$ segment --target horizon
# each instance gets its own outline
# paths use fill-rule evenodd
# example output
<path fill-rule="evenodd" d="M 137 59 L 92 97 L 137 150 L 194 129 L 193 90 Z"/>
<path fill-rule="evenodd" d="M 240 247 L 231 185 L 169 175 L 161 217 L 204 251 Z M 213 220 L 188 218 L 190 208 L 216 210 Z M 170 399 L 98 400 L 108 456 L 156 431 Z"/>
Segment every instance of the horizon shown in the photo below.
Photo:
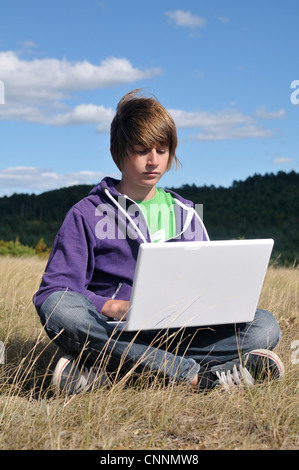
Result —
<path fill-rule="evenodd" d="M 293 170 L 287 171 L 280 170 L 275 173 L 273 172 L 268 172 L 264 174 L 257 173 L 250 175 L 245 178 L 241 180 L 233 180 L 229 186 L 216 185 L 197 185 L 194 183 L 183 183 L 179 186 L 168 186 L 158 185 L 156 186 L 168 189 L 179 189 L 185 186 L 189 186 L 191 187 L 195 185 L 196 188 L 200 189 L 205 187 L 217 189 L 228 189 L 232 188 L 236 184 L 241 184 L 245 182 L 250 179 L 257 177 L 264 178 L 271 176 L 278 177 L 280 173 L 287 176 L 293 173 L 297 175 L 299 174 L 299 172 Z M 60 187 L 36 193 L 36 192 L 29 193 L 25 192 L 16 192 L 9 195 L 0 195 L 0 199 L 9 198 L 16 195 L 35 196 L 40 196 L 45 194 L 49 192 L 53 192 L 61 190 L 74 188 L 80 186 L 86 186 L 92 188 L 98 185 L 101 181 L 94 183 L 82 183 Z"/>

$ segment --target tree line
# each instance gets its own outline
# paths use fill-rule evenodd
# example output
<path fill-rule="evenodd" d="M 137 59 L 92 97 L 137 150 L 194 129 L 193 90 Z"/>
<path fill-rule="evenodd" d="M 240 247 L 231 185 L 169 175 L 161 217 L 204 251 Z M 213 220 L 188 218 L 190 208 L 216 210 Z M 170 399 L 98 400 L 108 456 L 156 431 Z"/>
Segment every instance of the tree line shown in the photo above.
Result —
<path fill-rule="evenodd" d="M 297 264 L 299 256 L 299 213 L 298 209 L 299 191 L 299 173 L 293 171 L 288 173 L 282 172 L 261 175 L 257 174 L 242 181 L 234 181 L 229 188 L 210 186 L 197 186 L 193 184 L 185 184 L 178 188 L 169 188 L 197 204 L 203 204 L 203 219 L 212 240 L 240 238 L 273 238 L 275 242 L 272 259 L 276 264 L 291 265 Z M 17 240 L 21 243 L 30 247 L 36 247 L 42 238 L 47 247 L 51 247 L 55 236 L 67 212 L 74 204 L 87 195 L 93 186 L 87 185 L 77 185 L 71 187 L 45 192 L 39 195 L 31 194 L 16 194 L 0 197 L 0 240 L 6 241 Z"/>

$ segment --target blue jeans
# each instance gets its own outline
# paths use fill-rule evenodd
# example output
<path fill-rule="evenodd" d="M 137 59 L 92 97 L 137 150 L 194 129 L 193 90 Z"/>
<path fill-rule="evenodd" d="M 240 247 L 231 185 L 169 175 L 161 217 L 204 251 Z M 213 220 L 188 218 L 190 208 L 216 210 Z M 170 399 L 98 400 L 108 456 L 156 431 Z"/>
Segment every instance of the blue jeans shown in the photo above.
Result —
<path fill-rule="evenodd" d="M 105 316 L 98 313 L 94 305 L 83 295 L 68 291 L 60 291 L 50 295 L 43 304 L 40 311 L 40 319 L 49 337 L 67 354 L 78 356 L 99 364 L 102 360 L 107 370 L 112 371 L 120 370 L 125 372 L 133 368 L 138 372 L 145 369 L 157 373 L 162 373 L 167 379 L 191 382 L 202 366 L 211 367 L 237 358 L 245 353 L 257 348 L 273 349 L 278 342 L 281 334 L 280 328 L 274 317 L 267 310 L 257 309 L 253 322 L 234 325 L 220 325 L 208 327 L 190 328 L 179 330 L 151 330 L 136 332 L 116 331 Z"/>

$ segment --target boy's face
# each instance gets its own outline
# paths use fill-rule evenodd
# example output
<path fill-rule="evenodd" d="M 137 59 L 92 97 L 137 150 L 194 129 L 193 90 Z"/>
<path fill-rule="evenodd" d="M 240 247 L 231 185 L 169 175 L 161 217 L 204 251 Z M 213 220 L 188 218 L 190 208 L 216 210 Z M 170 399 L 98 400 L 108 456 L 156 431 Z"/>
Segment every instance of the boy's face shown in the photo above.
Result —
<path fill-rule="evenodd" d="M 133 187 L 137 188 L 138 187 L 154 187 L 167 170 L 169 155 L 169 148 L 166 146 L 156 146 L 150 149 L 146 149 L 143 145 L 136 145 L 133 152 L 128 155 L 122 170 L 122 180 Z"/>

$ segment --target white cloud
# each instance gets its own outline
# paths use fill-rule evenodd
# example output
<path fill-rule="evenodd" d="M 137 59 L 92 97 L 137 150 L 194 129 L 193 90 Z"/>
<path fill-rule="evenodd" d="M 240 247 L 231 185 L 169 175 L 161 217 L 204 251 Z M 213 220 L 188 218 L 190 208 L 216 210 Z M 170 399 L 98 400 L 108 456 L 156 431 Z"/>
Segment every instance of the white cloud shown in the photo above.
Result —
<path fill-rule="evenodd" d="M 188 112 L 180 110 L 170 109 L 169 112 L 173 117 L 176 122 L 177 126 L 181 128 L 188 127 L 208 127 L 221 125 L 226 124 L 234 125 L 252 122 L 252 118 L 242 114 L 238 111 L 231 110 L 225 111 L 218 111 L 214 113 L 210 112 L 202 111 Z"/>
<path fill-rule="evenodd" d="M 25 48 L 26 50 L 30 49 L 29 50 L 37 47 L 37 45 L 34 41 L 30 40 L 26 40 L 28 41 L 24 41 L 22 45 L 24 49 Z"/>
<path fill-rule="evenodd" d="M 202 111 L 194 112 L 189 112 L 178 110 L 170 110 L 178 128 L 200 128 L 202 132 L 191 137 L 195 140 L 201 141 L 220 140 L 233 140 L 249 138 L 267 138 L 273 135 L 271 131 L 257 124 L 251 116 L 247 116 L 236 110 L 220 111 L 214 113 Z"/>
<path fill-rule="evenodd" d="M 162 73 L 161 68 L 154 68 L 146 70 L 142 70 L 135 67 L 125 58 L 119 58 L 111 57 L 103 60 L 98 66 L 86 61 L 71 62 L 65 59 L 61 60 L 53 58 L 26 60 L 22 59 L 13 51 L 0 52 L 0 67 L 1 79 L 5 85 L 5 106 L 0 108 L 0 120 L 23 120 L 48 124 L 62 122 L 62 126 L 68 120 L 78 119 L 78 112 L 82 118 L 82 113 L 87 111 L 80 108 L 69 111 L 65 117 L 56 116 L 57 108 L 61 107 L 63 101 L 71 97 L 73 92 L 111 87 L 135 82 L 142 79 L 147 79 Z M 111 115 L 111 109 L 105 110 L 100 106 L 98 110 L 92 109 L 102 117 L 102 113 Z M 90 108 L 86 116 L 90 119 Z"/>
<path fill-rule="evenodd" d="M 73 93 L 82 91 L 108 87 L 120 84 L 130 83 L 162 73 L 161 69 L 140 70 L 132 65 L 127 59 L 111 57 L 96 65 L 86 61 L 71 62 L 65 59 L 61 60 L 51 58 L 27 60 L 21 59 L 14 51 L 0 52 L 0 67 L 1 79 L 5 86 L 5 105 L 0 106 L 0 120 L 17 120 L 54 126 L 64 126 L 94 124 L 98 132 L 109 132 L 111 121 L 114 115 L 114 109 L 91 103 L 81 103 L 71 107 L 69 97 L 74 101 Z M 285 110 L 269 111 L 262 105 L 252 116 L 248 116 L 236 110 L 228 110 L 212 112 L 204 111 L 197 111 L 193 112 L 173 109 L 169 110 L 179 128 L 197 129 L 201 132 L 191 137 L 196 140 L 226 140 L 250 138 L 264 138 L 272 136 L 272 132 L 259 124 L 257 120 L 271 120 L 284 118 Z M 202 19 L 182 10 L 167 13 L 178 24 L 188 26 L 203 25 Z"/>
<path fill-rule="evenodd" d="M 111 122 L 113 118 L 115 111 L 111 108 L 106 108 L 103 106 L 99 106 L 92 104 L 82 104 L 75 107 L 75 108 L 68 112 L 60 114 L 57 114 L 49 119 L 48 123 L 55 126 L 77 125 L 88 124 L 96 124 L 99 132 L 109 132 Z"/>
<path fill-rule="evenodd" d="M 222 140 L 236 140 L 250 138 L 268 138 L 273 136 L 271 131 L 260 126 L 255 125 L 235 127 L 229 126 L 216 126 L 204 131 L 194 137 L 195 140 L 204 141 L 208 141 L 215 140 L 213 141 Z"/>
<path fill-rule="evenodd" d="M 262 106 L 256 110 L 255 115 L 259 118 L 265 120 L 272 120 L 284 118 L 286 114 L 284 109 L 280 109 L 276 111 L 268 111 L 265 106 Z"/>
<path fill-rule="evenodd" d="M 133 67 L 131 63 L 125 58 L 119 58 L 111 57 L 101 62 L 100 65 L 95 65 L 87 61 L 70 62 L 65 59 L 61 60 L 53 58 L 26 60 L 20 59 L 14 51 L 7 51 L 5 52 L 0 52 L 0 62 L 1 78 L 7 86 L 8 99 L 25 98 L 44 100 L 60 99 L 68 93 L 73 91 L 112 87 L 118 85 L 130 83 L 159 74 L 162 70 L 158 68 L 143 71 Z"/>
<path fill-rule="evenodd" d="M 0 182 L 1 192 L 0 197 L 4 195 L 4 194 L 9 195 L 14 192 L 41 192 L 79 184 L 95 184 L 101 180 L 105 175 L 104 173 L 85 170 L 63 174 L 59 174 L 50 168 L 43 168 L 18 166 L 19 167 L 11 167 L 1 170 L 0 171 Z M 118 175 L 110 175 L 114 177 Z"/>
<path fill-rule="evenodd" d="M 226 24 L 230 22 L 230 19 L 227 17 L 223 16 L 219 16 L 217 17 L 218 19 L 222 24 Z"/>
<path fill-rule="evenodd" d="M 285 157 L 279 157 L 275 159 L 271 162 L 274 164 L 282 165 L 285 164 L 291 163 L 293 160 L 291 158 Z"/>
<path fill-rule="evenodd" d="M 177 10 L 173 11 L 169 11 L 165 13 L 168 18 L 178 26 L 181 27 L 191 27 L 189 28 L 204 27 L 206 24 L 206 19 L 193 14 L 189 11 Z"/>

